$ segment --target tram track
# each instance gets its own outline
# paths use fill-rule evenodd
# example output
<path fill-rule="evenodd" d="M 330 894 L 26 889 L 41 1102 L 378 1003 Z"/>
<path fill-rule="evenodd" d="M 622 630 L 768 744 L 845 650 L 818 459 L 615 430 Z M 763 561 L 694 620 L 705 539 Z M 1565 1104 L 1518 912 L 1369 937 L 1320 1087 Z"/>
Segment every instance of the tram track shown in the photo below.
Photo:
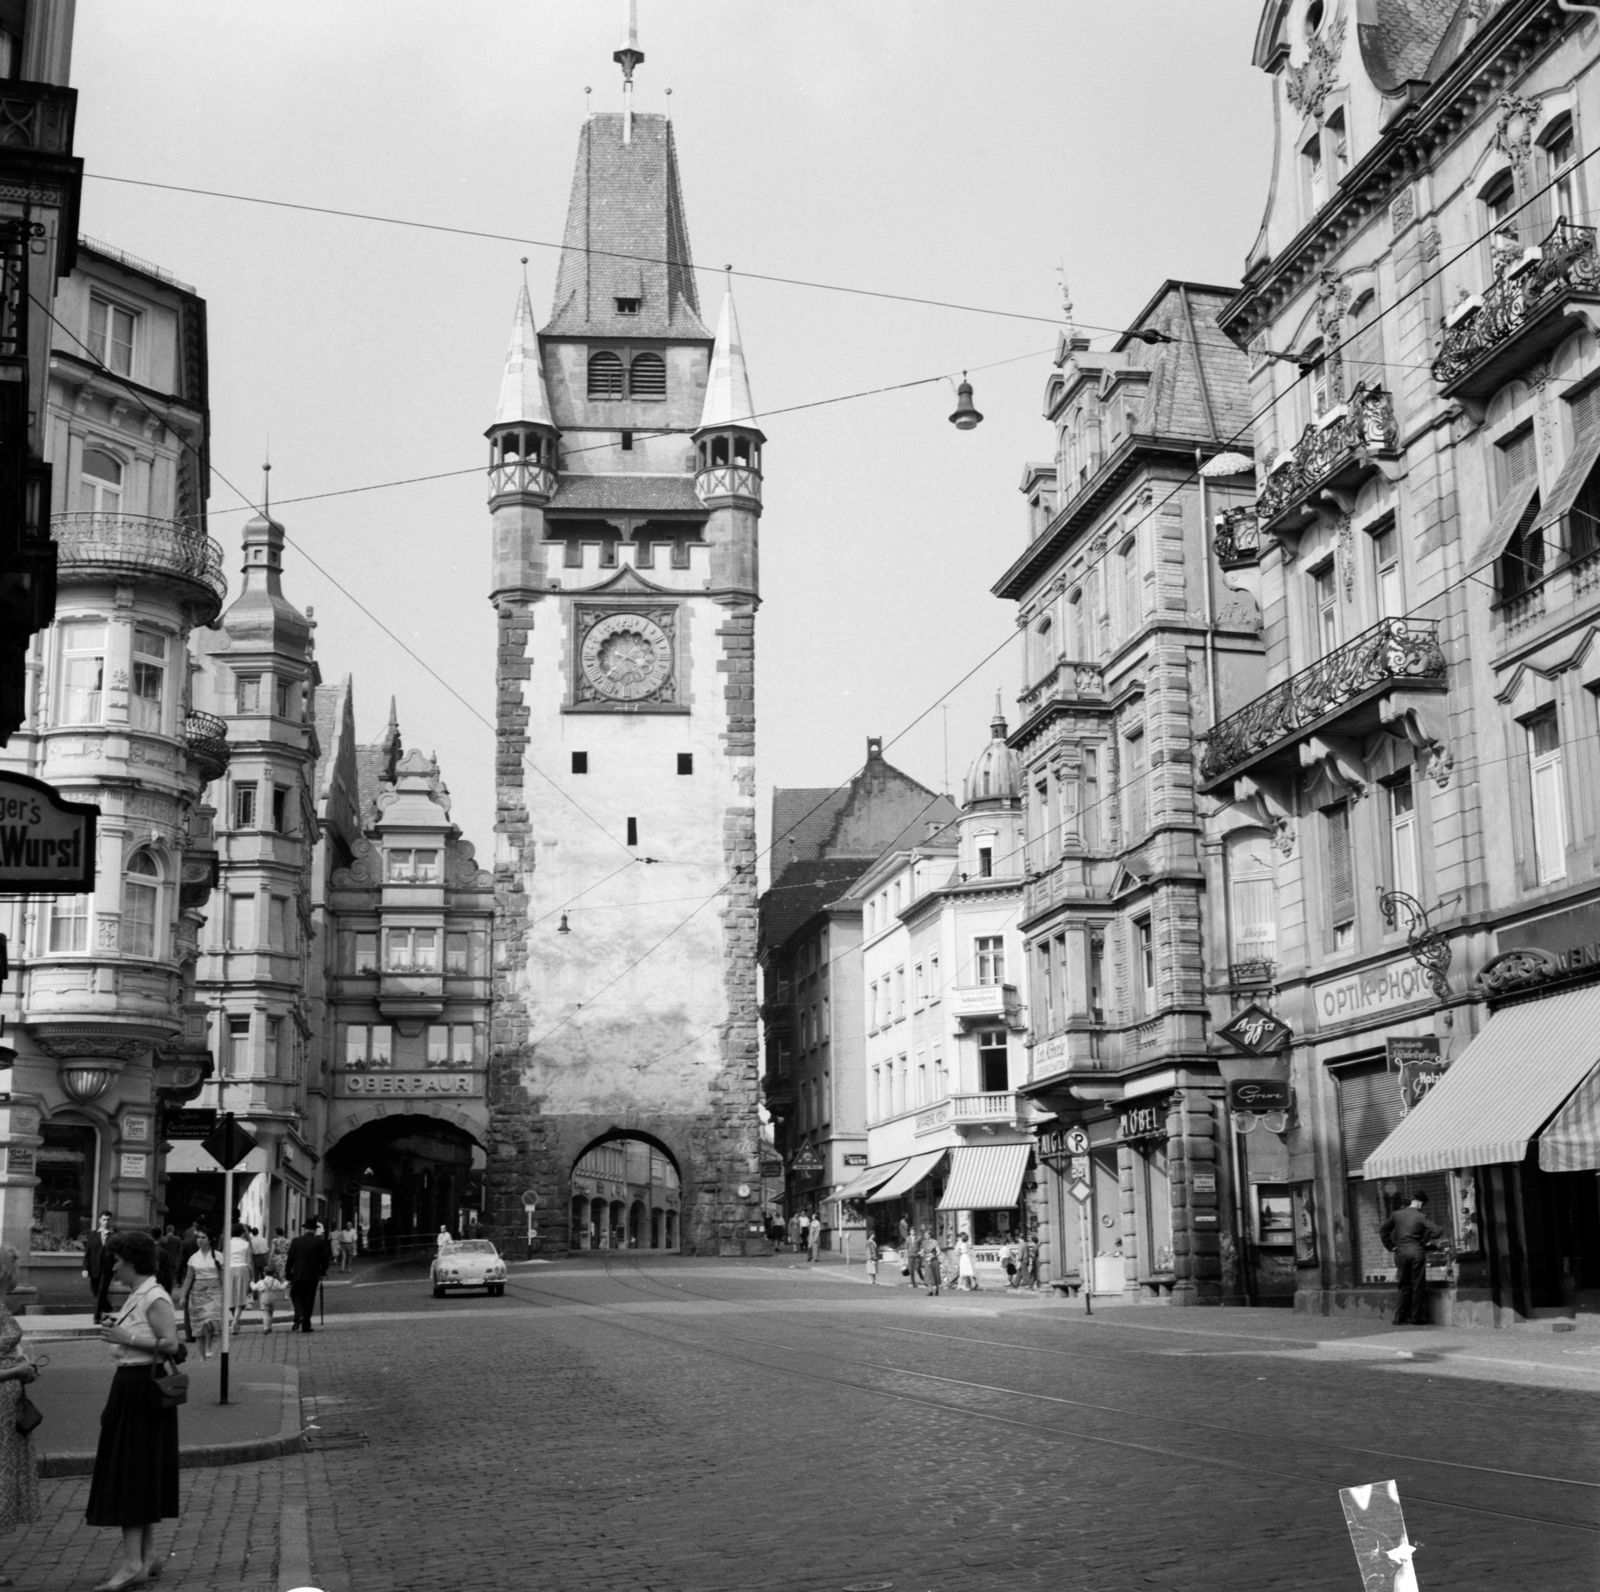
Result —
<path fill-rule="evenodd" d="M 810 1344 L 751 1337 L 719 1329 L 719 1342 L 655 1330 L 601 1311 L 595 1318 L 615 1330 L 654 1342 L 756 1369 L 1033 1434 L 1056 1443 L 1079 1442 L 1138 1453 L 1183 1465 L 1222 1468 L 1277 1484 L 1291 1481 L 1321 1494 L 1348 1483 L 1346 1478 L 1325 1477 L 1208 1451 L 1202 1454 L 1165 1444 L 1069 1428 L 869 1381 L 796 1365 L 795 1357 L 937 1384 L 988 1397 L 1084 1409 L 1143 1422 L 1160 1419 L 1160 1414 L 1119 1406 L 1094 1405 L 1020 1389 L 921 1372 L 879 1361 L 851 1360 Z M 1250 1443 L 1348 1453 L 1444 1471 L 1463 1470 L 1534 1486 L 1593 1489 L 1596 1484 L 1575 1478 L 1548 1476 L 1306 1439 L 1273 1439 L 1270 1433 L 1249 1432 L 1192 1421 L 1185 1424 Z M 1422 1492 L 1407 1484 L 1405 1492 L 1408 1504 L 1600 1536 L 1600 1523 L 1474 1503 Z M 674 1283 L 670 1289 L 630 1261 L 631 1277 L 617 1273 L 608 1257 L 603 1275 L 631 1292 L 657 1299 L 681 1295 L 725 1305 L 728 1300 Z M 515 1279 L 508 1284 L 520 1296 L 535 1288 L 548 1297 L 592 1307 L 596 1301 L 560 1292 L 529 1280 Z M 782 1354 L 781 1359 L 732 1351 L 728 1343 Z M 869 1329 L 847 1323 L 863 1334 Z"/>

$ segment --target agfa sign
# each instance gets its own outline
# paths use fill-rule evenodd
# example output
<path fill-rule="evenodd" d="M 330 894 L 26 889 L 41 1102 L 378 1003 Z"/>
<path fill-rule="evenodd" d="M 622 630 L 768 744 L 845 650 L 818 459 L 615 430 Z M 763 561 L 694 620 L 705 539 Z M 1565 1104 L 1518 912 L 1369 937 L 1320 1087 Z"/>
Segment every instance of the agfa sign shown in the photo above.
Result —
<path fill-rule="evenodd" d="M 20 774 L 0 772 L 0 893 L 88 893 L 94 886 L 96 821 L 100 813 L 96 806 L 66 801 L 46 783 Z"/>

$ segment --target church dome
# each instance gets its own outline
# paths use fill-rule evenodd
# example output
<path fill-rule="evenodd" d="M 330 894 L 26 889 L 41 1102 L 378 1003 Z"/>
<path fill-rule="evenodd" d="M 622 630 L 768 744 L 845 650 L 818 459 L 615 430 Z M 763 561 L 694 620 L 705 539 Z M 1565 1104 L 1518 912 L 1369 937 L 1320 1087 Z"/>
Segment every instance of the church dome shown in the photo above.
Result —
<path fill-rule="evenodd" d="M 991 740 L 968 770 L 963 789 L 963 807 L 969 809 L 992 803 L 1012 803 L 1020 800 L 1022 793 L 1021 759 L 1007 744 L 1007 728 L 997 692 L 994 717 L 991 724 Z"/>

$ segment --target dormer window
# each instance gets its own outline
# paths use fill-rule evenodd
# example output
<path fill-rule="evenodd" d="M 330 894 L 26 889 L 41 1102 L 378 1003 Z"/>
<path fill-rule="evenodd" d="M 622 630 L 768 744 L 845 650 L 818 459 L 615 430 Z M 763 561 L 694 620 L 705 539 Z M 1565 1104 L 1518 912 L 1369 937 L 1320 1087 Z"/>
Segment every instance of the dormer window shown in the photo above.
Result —
<path fill-rule="evenodd" d="M 439 852 L 435 850 L 391 849 L 387 854 L 387 877 L 390 881 L 413 882 L 437 882 L 440 876 L 439 867 Z"/>
<path fill-rule="evenodd" d="M 624 316 L 634 316 L 640 314 L 641 304 L 641 298 L 636 296 L 629 297 L 620 296 L 615 298 L 616 314 Z"/>

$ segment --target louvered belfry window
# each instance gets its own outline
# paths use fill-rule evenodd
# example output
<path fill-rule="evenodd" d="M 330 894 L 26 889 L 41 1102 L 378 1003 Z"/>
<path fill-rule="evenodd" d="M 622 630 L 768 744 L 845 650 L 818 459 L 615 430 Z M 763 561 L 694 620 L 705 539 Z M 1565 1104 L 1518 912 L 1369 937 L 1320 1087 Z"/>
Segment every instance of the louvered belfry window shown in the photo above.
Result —
<path fill-rule="evenodd" d="M 634 398 L 660 398 L 666 395 L 666 370 L 663 358 L 656 353 L 642 353 L 634 357 L 630 366 L 629 385 L 630 396 Z"/>
<path fill-rule="evenodd" d="M 588 365 L 588 396 L 592 399 L 621 399 L 624 393 L 624 368 L 620 355 L 608 350 L 602 350 L 591 355 Z"/>

